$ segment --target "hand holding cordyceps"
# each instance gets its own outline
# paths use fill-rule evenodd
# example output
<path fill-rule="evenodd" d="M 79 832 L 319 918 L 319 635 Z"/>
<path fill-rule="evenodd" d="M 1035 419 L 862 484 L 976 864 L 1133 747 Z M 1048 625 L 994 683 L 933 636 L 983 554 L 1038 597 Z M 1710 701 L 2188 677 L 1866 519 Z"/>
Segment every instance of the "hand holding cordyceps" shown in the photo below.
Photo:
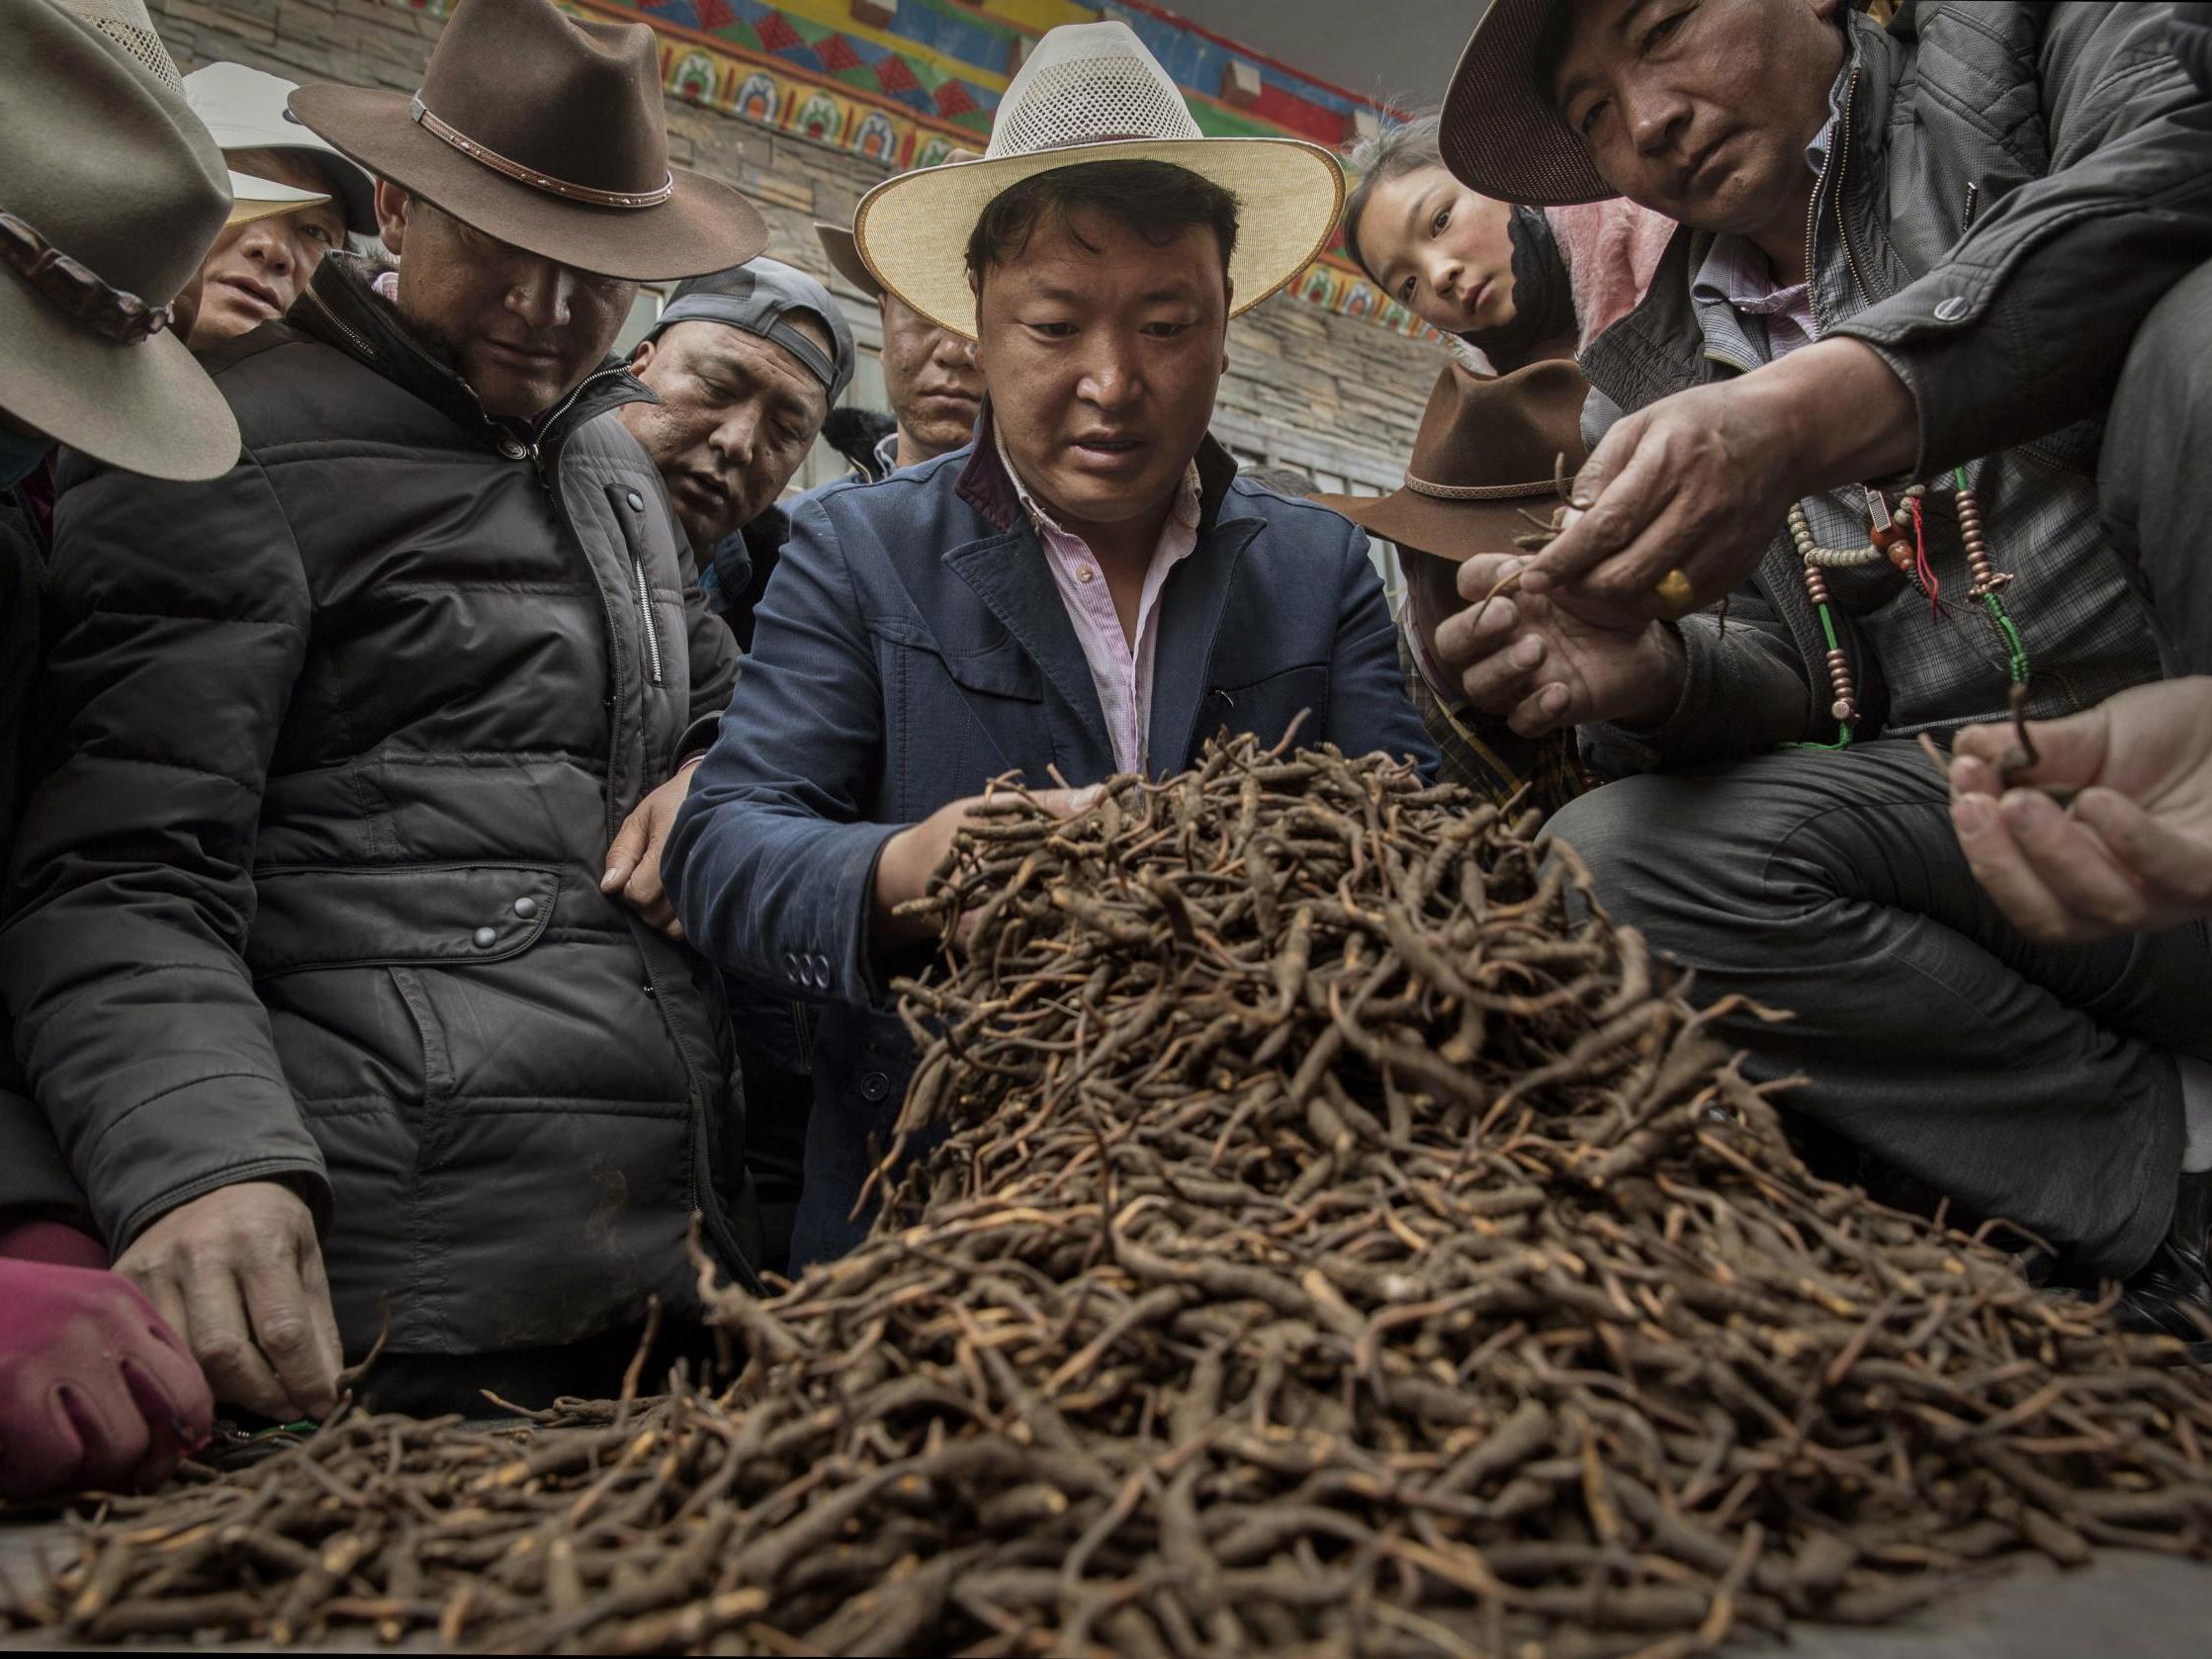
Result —
<path fill-rule="evenodd" d="M 2011 724 L 1972 727 L 1960 733 L 1949 769 L 1953 820 L 1969 864 L 1993 901 L 2025 933 L 2051 942 L 2081 941 L 2130 931 L 2152 931 L 2212 916 L 2212 676 L 2136 686 L 2079 715 L 2026 727 L 2036 752 L 2030 763 Z M 2052 787 L 2076 792 L 2069 809 L 2045 792 Z"/>
<path fill-rule="evenodd" d="M 1521 584 L 1531 596 L 1568 588 L 1579 598 L 1650 617 L 1678 616 L 1721 600 L 1749 578 L 1800 497 L 1851 481 L 1879 477 L 1912 464 L 1918 442 L 1916 402 L 1902 382 L 1871 346 L 1837 335 L 1737 378 L 1678 393 L 1614 422 L 1578 474 L 1570 495 L 1579 519 L 1535 558 Z"/>
<path fill-rule="evenodd" d="M 169 1475 L 181 1457 L 205 1442 L 212 1429 L 213 1401 L 202 1374 L 173 1332 L 135 1286 L 113 1271 L 42 1261 L 0 1258 L 0 1498 L 25 1498 L 67 1489 L 126 1490 L 152 1485 Z"/>
<path fill-rule="evenodd" d="M 1471 603 L 1438 625 L 1436 651 L 1459 673 L 1470 703 L 1528 738 L 1589 722 L 1616 720 L 1638 726 L 1656 725 L 1672 711 L 1680 695 L 1686 659 L 1667 628 L 1633 612 L 1581 599 L 1567 589 L 1539 594 L 1514 591 L 1513 583 L 1530 566 L 1527 556 L 1477 555 L 1460 567 L 1458 591 Z"/>
<path fill-rule="evenodd" d="M 901 907 L 928 894 L 929 881 L 949 851 L 956 834 L 990 796 L 978 795 L 951 802 L 888 839 L 879 855 L 875 877 L 871 939 L 877 949 L 893 949 L 922 942 L 936 933 L 935 922 L 901 911 Z M 1083 810 L 1099 798 L 1098 785 L 1078 789 L 1058 788 L 1027 792 L 1027 798 L 1046 811 L 1063 818 Z"/>
<path fill-rule="evenodd" d="M 181 1204 L 148 1225 L 116 1261 L 116 1269 L 143 1289 L 200 1362 L 219 1398 L 279 1420 L 324 1417 L 335 1405 L 341 1360 L 339 1339 L 313 1222 L 307 1205 L 288 1185 L 270 1179 L 227 1184 Z"/>

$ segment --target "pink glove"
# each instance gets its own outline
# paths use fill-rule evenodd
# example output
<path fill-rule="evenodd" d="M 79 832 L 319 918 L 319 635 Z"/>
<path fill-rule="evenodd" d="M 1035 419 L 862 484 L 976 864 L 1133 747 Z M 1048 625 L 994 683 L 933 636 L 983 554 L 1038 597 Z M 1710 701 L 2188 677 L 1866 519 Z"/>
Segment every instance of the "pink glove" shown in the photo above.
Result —
<path fill-rule="evenodd" d="M 127 1279 L 108 1271 L 32 1260 L 0 1259 L 0 1498 L 30 1497 L 67 1487 L 118 1490 L 151 1485 L 168 1476 L 181 1456 L 205 1443 L 212 1430 L 213 1399 L 199 1368 L 145 1297 Z"/>

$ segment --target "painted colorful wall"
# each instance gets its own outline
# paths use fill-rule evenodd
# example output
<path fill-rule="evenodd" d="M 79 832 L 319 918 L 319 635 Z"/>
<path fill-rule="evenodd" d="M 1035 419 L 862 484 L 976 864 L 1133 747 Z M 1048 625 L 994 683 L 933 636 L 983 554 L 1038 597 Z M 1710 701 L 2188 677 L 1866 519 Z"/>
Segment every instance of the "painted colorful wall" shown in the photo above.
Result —
<path fill-rule="evenodd" d="M 1212 135 L 1290 135 L 1342 150 L 1356 139 L 1362 116 L 1388 121 L 1396 113 L 1203 30 L 1145 0 L 1103 0 L 1096 6 L 1054 0 L 899 0 L 886 28 L 857 22 L 851 0 L 559 0 L 574 12 L 641 17 L 660 32 L 664 85 L 678 98 L 897 169 L 935 164 L 955 147 L 982 148 L 1003 94 L 1030 44 L 1052 26 L 1110 18 L 1128 23 L 1177 81 L 1201 130 Z M 1435 339 L 1436 332 L 1370 284 L 1339 246 L 1309 268 L 1291 291 L 1306 303 L 1415 338 Z M 1235 65 L 1252 95 L 1237 108 L 1220 97 Z M 450 0 L 412 0 L 416 10 L 441 17 Z"/>

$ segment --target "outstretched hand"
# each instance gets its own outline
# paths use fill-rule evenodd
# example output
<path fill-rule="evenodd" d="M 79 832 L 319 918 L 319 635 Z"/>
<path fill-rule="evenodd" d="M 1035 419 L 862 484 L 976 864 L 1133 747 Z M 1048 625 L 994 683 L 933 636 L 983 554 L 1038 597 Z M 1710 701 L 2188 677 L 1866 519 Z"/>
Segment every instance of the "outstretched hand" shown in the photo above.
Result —
<path fill-rule="evenodd" d="M 132 1490 L 156 1484 L 210 1438 L 214 1403 L 199 1367 L 166 1323 L 134 1285 L 115 1272 L 39 1261 L 0 1259 L 0 1499 L 32 1497 L 63 1489 Z"/>
<path fill-rule="evenodd" d="M 1949 769 L 1953 823 L 1975 876 L 2008 917 L 2030 936 L 2050 942 L 2079 942 L 2120 933 L 2157 930 L 2212 916 L 2212 678 L 2200 677 L 2134 687 L 2079 715 L 2028 727 L 2038 760 L 2022 765 L 2011 724 L 1968 728 L 1959 735 Z M 2053 786 L 2077 792 L 2069 809 L 2044 792 Z"/>
<path fill-rule="evenodd" d="M 1807 347 L 1739 378 L 1675 393 L 1615 422 L 1579 471 L 1569 496 L 1579 516 L 1532 562 L 1521 588 L 1532 596 L 1560 590 L 1648 620 L 1716 604 L 1749 578 L 1798 498 L 1858 479 L 1875 478 L 1910 465 L 1917 447 L 1917 408 L 1908 390 L 1877 352 L 1858 340 L 1839 336 Z M 1653 590 L 1677 569 L 1688 579 L 1687 603 L 1667 604 Z"/>

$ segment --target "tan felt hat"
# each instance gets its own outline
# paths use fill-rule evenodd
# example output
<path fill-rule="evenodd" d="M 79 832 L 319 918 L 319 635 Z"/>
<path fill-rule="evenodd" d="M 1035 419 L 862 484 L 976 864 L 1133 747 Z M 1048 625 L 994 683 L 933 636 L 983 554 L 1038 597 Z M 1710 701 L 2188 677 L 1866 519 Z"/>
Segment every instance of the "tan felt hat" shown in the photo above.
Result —
<path fill-rule="evenodd" d="M 488 236 L 588 273 L 630 280 L 658 280 L 712 273 L 746 262 L 765 249 L 768 231 L 757 210 L 733 188 L 669 166 L 657 43 L 644 23 L 602 23 L 568 17 L 546 0 L 468 0 L 446 24 L 415 94 L 324 84 L 303 86 L 288 99 L 291 112 L 343 154 Z"/>
<path fill-rule="evenodd" d="M 221 151 L 179 93 L 162 84 L 136 49 L 44 0 L 0 0 L 0 405 L 13 417 L 104 463 L 164 479 L 215 478 L 236 463 L 240 438 L 228 404 L 169 325 L 168 305 L 198 271 L 232 205 Z"/>
<path fill-rule="evenodd" d="M 193 77 L 182 77 L 153 25 L 143 0 L 56 0 L 57 4 L 124 48 L 153 79 L 170 91 L 181 91 L 197 116 L 215 131 L 193 91 Z M 228 168 L 232 205 L 226 223 L 233 226 L 330 201 L 328 194 L 299 189 Z M 320 143 L 302 129 L 297 137 Z M 218 135 L 218 144 L 225 149 L 232 148 Z"/>
<path fill-rule="evenodd" d="M 965 264 L 966 243 L 987 205 L 1011 186 L 1040 173 L 1101 161 L 1154 160 L 1183 167 L 1235 194 L 1239 204 L 1238 236 L 1229 271 L 1235 314 L 1248 310 L 1287 285 L 1322 252 L 1335 226 L 1346 189 L 1337 158 L 1319 145 L 1296 139 L 1206 137 L 1199 130 L 1175 83 L 1125 23 L 1107 22 L 1058 27 L 1043 35 L 1001 100 L 991 140 L 981 160 L 909 172 L 871 189 L 857 207 L 853 228 L 858 254 L 879 283 L 916 311 L 963 337 L 976 337 L 975 309 Z"/>
<path fill-rule="evenodd" d="M 814 227 L 825 256 L 839 276 L 871 299 L 880 300 L 885 291 L 860 256 L 852 228 L 816 220 Z M 981 152 L 955 146 L 937 165 L 965 164 L 981 159 Z"/>
<path fill-rule="evenodd" d="M 1473 191 L 1496 200 L 1532 207 L 1564 206 L 1609 199 L 1620 194 L 1598 174 L 1580 137 L 1534 84 L 1534 63 L 1552 12 L 1574 0 L 1493 0 L 1475 26 L 1449 88 L 1440 123 L 1439 144 L 1448 168 Z"/>

